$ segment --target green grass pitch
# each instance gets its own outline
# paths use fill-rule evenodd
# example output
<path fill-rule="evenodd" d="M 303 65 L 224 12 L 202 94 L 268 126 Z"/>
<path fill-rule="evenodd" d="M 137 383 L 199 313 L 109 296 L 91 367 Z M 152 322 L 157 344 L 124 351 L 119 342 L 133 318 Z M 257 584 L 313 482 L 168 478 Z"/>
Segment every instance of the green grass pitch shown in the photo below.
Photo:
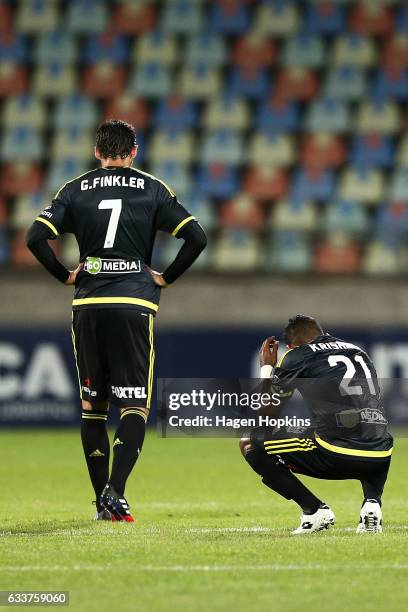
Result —
<path fill-rule="evenodd" d="M 299 539 L 288 534 L 298 524 L 299 512 L 293 502 L 286 502 L 265 488 L 240 457 L 236 440 L 180 439 L 158 439 L 154 431 L 148 435 L 141 458 L 130 480 L 127 495 L 137 522 L 133 524 L 94 523 L 91 492 L 77 432 L 29 431 L 1 433 L 1 498 L 0 589 L 5 590 L 70 590 L 71 610 L 200 611 L 235 611 L 267 610 L 291 612 L 344 611 L 406 610 L 408 598 L 408 478 L 408 439 L 398 438 L 384 500 L 384 533 L 380 535 L 355 535 L 361 497 L 359 482 L 309 481 L 313 488 L 335 511 L 338 523 L 331 531 Z"/>

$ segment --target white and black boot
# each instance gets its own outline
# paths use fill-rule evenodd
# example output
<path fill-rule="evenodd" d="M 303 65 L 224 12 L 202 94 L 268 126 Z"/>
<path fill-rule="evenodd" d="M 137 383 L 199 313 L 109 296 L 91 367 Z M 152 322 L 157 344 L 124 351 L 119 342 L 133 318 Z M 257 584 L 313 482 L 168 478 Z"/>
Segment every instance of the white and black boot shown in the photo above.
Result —
<path fill-rule="evenodd" d="M 364 501 L 361 509 L 359 522 L 356 533 L 382 533 L 382 512 L 380 503 L 374 499 L 368 499 Z"/>
<path fill-rule="evenodd" d="M 335 516 L 333 512 L 326 504 L 322 504 L 314 514 L 302 514 L 300 524 L 298 528 L 291 532 L 294 535 L 310 534 L 319 531 L 327 529 L 335 523 Z"/>

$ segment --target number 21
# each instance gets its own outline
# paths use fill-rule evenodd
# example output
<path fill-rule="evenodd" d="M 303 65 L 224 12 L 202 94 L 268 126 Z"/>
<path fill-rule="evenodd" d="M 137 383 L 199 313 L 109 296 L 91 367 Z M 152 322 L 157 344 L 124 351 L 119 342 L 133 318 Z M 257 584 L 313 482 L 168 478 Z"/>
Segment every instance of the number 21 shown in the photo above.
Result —
<path fill-rule="evenodd" d="M 104 246 L 104 248 L 112 248 L 114 244 L 120 215 L 122 208 L 122 199 L 107 199 L 101 201 L 98 206 L 98 209 L 104 210 L 105 209 L 110 209 L 112 210 L 107 230 Z"/>

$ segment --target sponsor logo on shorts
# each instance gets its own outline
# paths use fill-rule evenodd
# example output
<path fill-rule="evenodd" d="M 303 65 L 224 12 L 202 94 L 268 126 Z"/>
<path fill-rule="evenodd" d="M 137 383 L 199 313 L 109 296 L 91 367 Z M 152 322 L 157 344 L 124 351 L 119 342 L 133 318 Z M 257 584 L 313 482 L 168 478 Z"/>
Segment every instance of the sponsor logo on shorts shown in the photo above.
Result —
<path fill-rule="evenodd" d="M 112 386 L 112 395 L 120 399 L 146 399 L 147 397 L 146 391 L 145 387 L 122 387 Z"/>
<path fill-rule="evenodd" d="M 84 271 L 94 275 L 101 274 L 109 274 L 116 273 L 114 274 L 127 273 L 141 273 L 141 265 L 140 260 L 107 259 L 96 257 L 87 257 L 84 266 Z"/>
<path fill-rule="evenodd" d="M 92 397 L 96 397 L 97 396 L 97 392 L 90 389 L 88 386 L 84 385 L 83 387 L 82 385 L 82 390 L 86 393 Z"/>

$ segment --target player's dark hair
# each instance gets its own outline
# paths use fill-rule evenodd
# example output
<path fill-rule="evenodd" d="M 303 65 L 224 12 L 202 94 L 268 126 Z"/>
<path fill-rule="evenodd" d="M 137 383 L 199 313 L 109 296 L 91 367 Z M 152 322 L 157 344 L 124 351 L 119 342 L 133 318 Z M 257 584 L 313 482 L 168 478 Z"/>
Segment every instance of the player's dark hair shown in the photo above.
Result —
<path fill-rule="evenodd" d="M 103 158 L 119 158 L 124 159 L 129 156 L 136 143 L 135 127 L 123 121 L 113 119 L 104 122 L 97 128 L 95 146 Z"/>
<path fill-rule="evenodd" d="M 319 322 L 310 316 L 299 314 L 289 319 L 284 329 L 283 334 L 284 340 L 287 345 L 297 344 L 301 344 L 306 341 L 310 340 L 311 336 L 315 335 L 316 336 L 322 334 L 323 330 Z"/>

